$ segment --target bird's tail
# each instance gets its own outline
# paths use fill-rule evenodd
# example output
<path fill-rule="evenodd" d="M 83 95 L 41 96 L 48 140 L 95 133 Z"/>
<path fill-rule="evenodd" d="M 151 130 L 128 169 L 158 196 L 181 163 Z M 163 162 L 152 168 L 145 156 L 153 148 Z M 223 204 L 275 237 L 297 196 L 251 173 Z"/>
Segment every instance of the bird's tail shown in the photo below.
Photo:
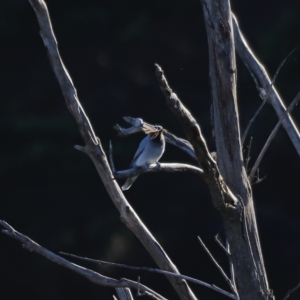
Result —
<path fill-rule="evenodd" d="M 122 187 L 122 191 L 128 190 L 136 179 L 137 179 L 138 176 L 134 176 L 129 178 L 128 178 L 125 183 Z"/>

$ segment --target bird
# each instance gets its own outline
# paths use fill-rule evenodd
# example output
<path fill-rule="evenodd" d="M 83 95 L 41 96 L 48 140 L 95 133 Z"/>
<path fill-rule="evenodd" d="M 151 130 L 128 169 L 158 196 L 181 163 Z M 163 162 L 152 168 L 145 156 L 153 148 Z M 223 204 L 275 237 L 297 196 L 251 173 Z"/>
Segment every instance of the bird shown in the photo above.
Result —
<path fill-rule="evenodd" d="M 163 128 L 160 126 L 144 126 L 143 130 L 147 135 L 140 143 L 138 148 L 130 165 L 132 167 L 136 167 L 146 165 L 157 162 L 163 154 L 165 150 L 165 140 L 163 132 Z M 129 189 L 138 176 L 134 176 L 128 178 L 125 183 L 122 187 L 122 191 L 125 191 Z"/>

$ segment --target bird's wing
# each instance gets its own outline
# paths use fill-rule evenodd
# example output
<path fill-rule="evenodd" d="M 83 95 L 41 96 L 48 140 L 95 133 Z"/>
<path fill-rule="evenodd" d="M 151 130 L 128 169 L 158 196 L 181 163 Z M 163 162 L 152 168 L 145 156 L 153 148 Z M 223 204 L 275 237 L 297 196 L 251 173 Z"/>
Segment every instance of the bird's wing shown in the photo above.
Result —
<path fill-rule="evenodd" d="M 148 134 L 140 143 L 138 148 L 130 165 L 130 166 L 134 166 L 133 165 L 145 149 L 147 144 L 148 144 L 150 137 Z"/>

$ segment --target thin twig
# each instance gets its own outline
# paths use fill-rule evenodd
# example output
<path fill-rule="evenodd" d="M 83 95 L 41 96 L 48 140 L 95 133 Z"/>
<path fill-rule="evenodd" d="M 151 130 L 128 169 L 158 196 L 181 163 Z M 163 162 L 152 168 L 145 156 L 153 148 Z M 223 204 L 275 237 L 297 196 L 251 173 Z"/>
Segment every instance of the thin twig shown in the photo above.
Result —
<path fill-rule="evenodd" d="M 266 179 L 267 176 L 266 175 L 262 178 L 260 178 L 259 173 L 259 168 L 257 168 L 256 175 L 254 175 L 255 181 L 254 181 L 250 184 L 252 184 L 252 186 L 261 182 Z"/>
<path fill-rule="evenodd" d="M 251 126 L 262 109 L 265 104 L 267 100 L 267 98 L 265 98 L 255 113 L 253 117 L 249 122 L 243 134 L 242 139 L 242 145 L 243 145 L 249 130 Z"/>
<path fill-rule="evenodd" d="M 14 228 L 4 221 L 0 220 L 0 224 L 5 228 L 2 232 L 15 239 L 21 242 L 24 248 L 32 252 L 32 251 L 37 253 L 56 263 L 73 271 L 83 276 L 93 282 L 100 285 L 114 287 L 127 287 L 136 289 L 140 288 L 143 292 L 147 292 L 154 295 L 157 299 L 166 300 L 164 297 L 147 287 L 136 282 L 123 278 L 119 280 L 114 279 L 100 274 L 94 271 L 75 264 L 57 255 L 45 248 L 41 246 L 23 234 L 18 232 Z"/>
<path fill-rule="evenodd" d="M 287 292 L 287 293 L 283 300 L 287 300 L 291 294 L 295 292 L 296 290 L 300 288 L 300 282 L 299 282 L 296 287 L 295 287 Z"/>
<path fill-rule="evenodd" d="M 250 182 L 251 182 L 258 167 L 265 153 L 271 142 L 275 136 L 284 119 L 286 118 L 293 109 L 298 102 L 300 98 L 300 92 L 299 92 L 289 106 L 284 114 L 280 119 L 275 127 L 271 133 L 265 144 L 258 157 L 250 173 L 249 178 Z"/>
<path fill-rule="evenodd" d="M 219 245 L 225 252 L 227 255 L 230 255 L 230 251 L 229 253 L 228 250 L 223 244 L 220 239 L 220 238 L 218 233 L 215 237 L 215 240 Z"/>
<path fill-rule="evenodd" d="M 231 255 L 228 255 L 229 265 L 231 277 L 231 281 L 235 289 L 236 291 L 237 289 L 236 290 L 235 274 L 234 269 L 234 265 L 231 258 Z M 229 254 L 230 252 L 230 246 L 227 238 L 226 241 L 226 249 Z"/>
<path fill-rule="evenodd" d="M 250 159 L 250 152 L 252 144 L 253 139 L 251 136 L 249 143 L 247 152 L 247 156 L 245 162 L 245 167 L 247 173 L 248 170 L 248 166 Z"/>
<path fill-rule="evenodd" d="M 111 140 L 110 139 L 109 146 L 109 159 L 111 168 L 113 173 L 116 173 L 116 171 L 113 159 L 113 149 Z"/>
<path fill-rule="evenodd" d="M 275 74 L 271 83 L 271 85 L 274 85 L 275 82 L 280 70 L 283 66 L 288 58 L 292 54 L 297 50 L 297 47 L 294 49 L 286 56 L 277 69 Z"/>
<path fill-rule="evenodd" d="M 159 269 L 144 267 L 138 267 L 130 266 L 122 264 L 119 264 L 93 259 L 77 256 L 77 255 L 60 252 L 60 254 L 86 261 L 99 264 L 99 265 L 123 268 L 134 270 L 151 272 L 156 273 L 168 275 L 183 279 L 190 282 L 201 285 L 214 290 L 233 299 L 237 299 L 238 298 L 234 295 L 218 287 L 213 284 L 209 284 L 200 280 L 184 275 L 166 271 Z"/>
<path fill-rule="evenodd" d="M 234 294 L 237 294 L 237 292 L 233 285 L 231 280 L 228 277 L 222 268 L 215 259 L 200 237 L 199 235 L 198 237 L 198 241 L 199 239 L 200 244 L 202 247 L 206 252 L 221 274 L 224 278 L 225 280 L 228 284 Z"/>

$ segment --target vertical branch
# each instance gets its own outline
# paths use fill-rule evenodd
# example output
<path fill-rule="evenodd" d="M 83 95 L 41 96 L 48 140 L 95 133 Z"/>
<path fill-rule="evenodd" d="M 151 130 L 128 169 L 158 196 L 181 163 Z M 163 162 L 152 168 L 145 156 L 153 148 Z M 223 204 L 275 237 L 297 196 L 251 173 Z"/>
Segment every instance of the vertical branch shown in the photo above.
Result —
<path fill-rule="evenodd" d="M 203 1 L 209 48 L 209 72 L 211 83 L 211 87 L 214 115 L 214 124 L 218 163 L 219 169 L 226 183 L 232 188 L 233 192 L 238 193 L 241 188 L 236 185 L 240 184 L 243 168 L 238 111 L 237 107 L 236 86 L 236 64 L 231 15 L 229 2 L 225 1 Z"/>
<path fill-rule="evenodd" d="M 232 15 L 229 0 L 202 0 L 203 6 L 204 16 L 208 39 L 209 55 L 209 72 L 211 83 L 211 88 L 213 103 L 215 136 L 219 169 L 226 183 L 237 197 L 238 195 L 243 207 L 243 212 L 239 220 L 235 214 L 234 218 L 226 212 L 221 212 L 223 218 L 227 236 L 231 251 L 232 261 L 235 267 L 236 279 L 236 285 L 241 299 L 271 299 L 261 250 L 253 204 L 252 193 L 251 187 L 244 167 L 240 135 L 239 119 L 236 92 L 236 84 L 237 76 L 235 54 L 234 34 L 232 24 Z"/>

